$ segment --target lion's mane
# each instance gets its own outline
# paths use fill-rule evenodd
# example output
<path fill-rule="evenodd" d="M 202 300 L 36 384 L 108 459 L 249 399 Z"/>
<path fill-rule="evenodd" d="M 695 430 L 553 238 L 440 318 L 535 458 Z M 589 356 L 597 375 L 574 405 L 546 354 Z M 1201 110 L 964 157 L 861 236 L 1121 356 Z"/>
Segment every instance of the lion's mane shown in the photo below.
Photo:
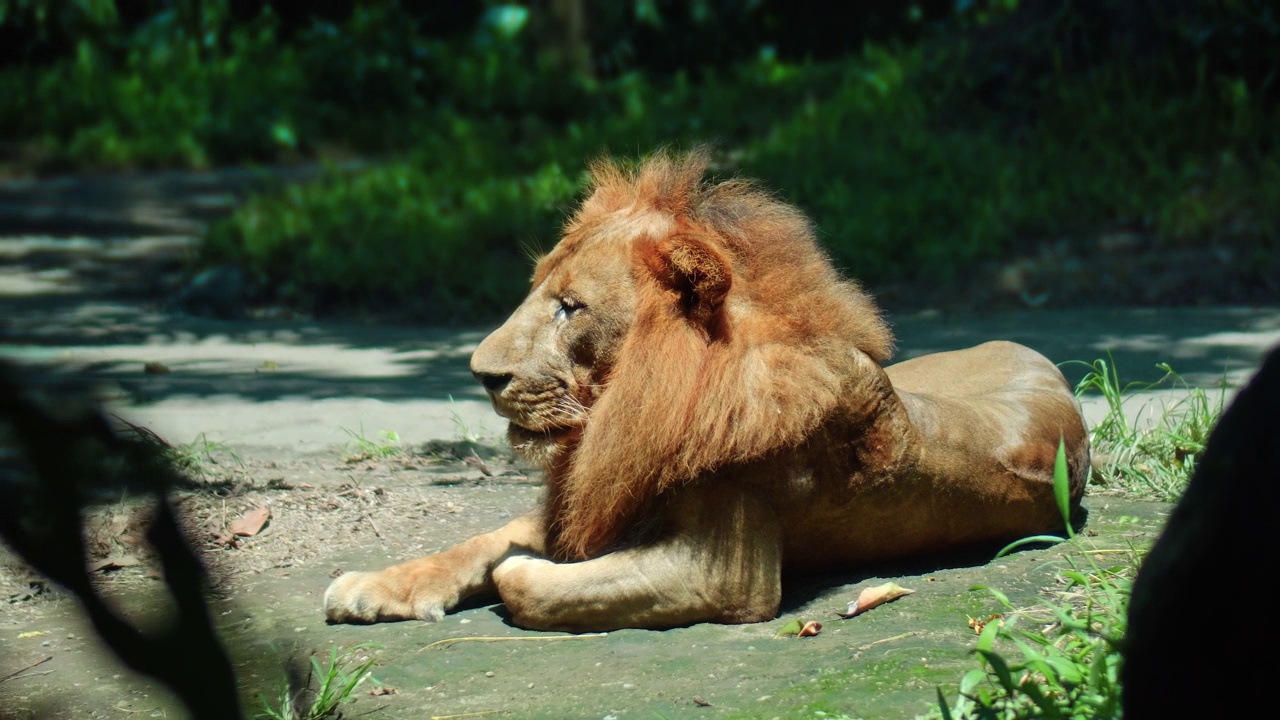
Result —
<path fill-rule="evenodd" d="M 813 229 L 803 214 L 747 181 L 704 182 L 709 156 L 704 150 L 685 154 L 659 153 L 632 169 L 607 160 L 594 164 L 589 195 L 569 222 L 565 233 L 600 216 L 660 212 L 672 217 L 674 230 L 665 236 L 619 240 L 618 252 L 630 253 L 638 314 L 580 437 L 551 462 L 548 472 L 548 541 L 553 554 L 564 559 L 590 558 L 608 550 L 663 493 L 728 466 L 748 463 L 804 441 L 844 398 L 851 369 L 870 360 L 880 364 L 891 357 L 893 338 L 874 303 L 856 282 L 841 278 L 815 240 Z M 573 248 L 559 256 L 571 262 Z"/>

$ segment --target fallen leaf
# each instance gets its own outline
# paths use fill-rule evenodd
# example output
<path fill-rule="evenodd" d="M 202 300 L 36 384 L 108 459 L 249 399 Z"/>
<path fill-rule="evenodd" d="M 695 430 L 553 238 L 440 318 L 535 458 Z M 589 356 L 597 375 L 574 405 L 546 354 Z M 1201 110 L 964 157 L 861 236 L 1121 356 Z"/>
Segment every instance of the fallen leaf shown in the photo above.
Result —
<path fill-rule="evenodd" d="M 856 600 L 849 604 L 846 612 L 837 614 L 844 618 L 849 618 L 858 615 L 882 604 L 893 601 L 901 597 L 914 593 L 914 590 L 903 588 L 893 581 L 877 586 L 863 589 Z"/>
<path fill-rule="evenodd" d="M 398 693 L 397 689 L 393 687 L 379 686 L 370 690 L 369 695 L 374 696 L 379 696 L 394 695 Z"/>
<path fill-rule="evenodd" d="M 981 634 L 986 625 L 993 620 L 1000 620 L 1002 624 L 1002 615 L 997 613 L 998 614 L 992 614 L 985 620 L 968 616 L 968 626 L 974 630 L 976 634 Z"/>
<path fill-rule="evenodd" d="M 144 372 L 150 374 L 165 374 L 170 372 L 170 368 L 162 363 L 153 361 L 144 363 Z"/>
<path fill-rule="evenodd" d="M 821 624 L 815 621 L 803 621 L 802 619 L 796 618 L 786 623 L 778 631 L 775 636 L 776 638 L 789 637 L 807 637 L 817 635 L 822 628 Z"/>
<path fill-rule="evenodd" d="M 21 633 L 17 636 L 19 639 L 23 639 L 48 635 L 48 632 L 44 631 L 30 631 Z"/>
<path fill-rule="evenodd" d="M 239 518 L 231 522 L 228 527 L 228 531 L 235 536 L 251 537 L 259 533 L 270 517 L 270 509 L 266 506 L 261 506 L 252 510 L 247 511 Z"/>
<path fill-rule="evenodd" d="M 805 637 L 816 636 L 821 631 L 822 627 L 821 623 L 814 621 L 808 621 L 798 633 L 798 637 Z"/>
<path fill-rule="evenodd" d="M 710 702 L 698 696 L 694 696 L 692 699 L 695 704 L 701 707 L 709 707 L 713 705 Z"/>
<path fill-rule="evenodd" d="M 775 634 L 775 638 L 797 636 L 803 627 L 802 621 L 798 618 L 790 621 L 783 625 Z"/>
<path fill-rule="evenodd" d="M 90 564 L 88 568 L 88 572 L 94 572 L 119 569 L 124 567 L 133 566 L 140 564 L 139 560 L 132 556 L 117 556 L 107 558 Z"/>

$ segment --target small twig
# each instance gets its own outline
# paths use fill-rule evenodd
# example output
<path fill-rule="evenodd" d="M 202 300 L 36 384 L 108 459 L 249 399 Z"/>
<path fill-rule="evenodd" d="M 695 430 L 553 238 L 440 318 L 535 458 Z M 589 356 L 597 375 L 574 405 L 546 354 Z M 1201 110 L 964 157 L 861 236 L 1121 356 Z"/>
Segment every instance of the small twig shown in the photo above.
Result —
<path fill-rule="evenodd" d="M 892 642 L 914 636 L 921 633 L 918 631 L 911 631 L 879 640 L 855 648 L 859 651 L 865 651 L 877 645 Z"/>
<path fill-rule="evenodd" d="M 430 720 L 457 720 L 465 718 L 470 718 L 481 717 L 501 713 L 507 713 L 507 710 L 500 709 L 496 710 L 491 710 L 456 714 L 432 716 Z"/>
<path fill-rule="evenodd" d="M 440 640 L 420 648 L 419 652 L 436 647 L 442 647 L 463 642 L 493 642 L 526 641 L 533 642 L 567 640 L 575 640 L 606 637 L 608 632 L 573 635 L 547 636 L 507 637 L 480 636 L 452 638 Z"/>
<path fill-rule="evenodd" d="M 373 520 L 371 516 L 367 513 L 362 512 L 362 516 L 368 523 L 372 529 L 374 533 L 379 539 L 383 539 L 383 535 L 380 533 L 379 529 Z"/>
<path fill-rule="evenodd" d="M 0 677 L 0 683 L 11 679 L 29 670 L 53 659 L 53 656 L 48 656 L 44 658 L 24 667 L 10 673 L 4 676 Z M 39 673 L 42 674 L 49 674 L 47 673 Z"/>

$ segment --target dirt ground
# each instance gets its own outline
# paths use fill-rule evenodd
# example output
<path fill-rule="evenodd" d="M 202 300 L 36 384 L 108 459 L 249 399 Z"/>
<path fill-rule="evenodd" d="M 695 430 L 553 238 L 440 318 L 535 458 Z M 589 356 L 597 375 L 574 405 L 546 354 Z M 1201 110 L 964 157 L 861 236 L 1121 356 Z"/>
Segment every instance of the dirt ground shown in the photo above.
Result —
<path fill-rule="evenodd" d="M 345 569 L 369 569 L 435 550 L 501 524 L 535 506 L 539 479 L 502 448 L 502 427 L 467 371 L 467 357 L 488 328 L 431 328 L 328 322 L 282 316 L 226 322 L 183 315 L 164 303 L 203 220 L 232 203 L 249 181 L 240 175 L 223 184 L 179 173 L 106 184 L 116 194 L 106 198 L 64 184 L 0 182 L 0 355 L 91 375 L 113 412 L 166 438 L 192 460 L 205 486 L 178 492 L 177 499 L 213 575 L 215 612 L 251 714 L 262 707 L 257 694 L 277 695 L 290 659 L 368 644 L 381 694 L 360 691 L 345 717 L 754 718 L 823 717 L 822 712 L 869 718 L 913 717 L 933 705 L 937 685 L 950 691 L 971 666 L 974 634 L 967 620 L 996 612 L 995 603 L 972 585 L 996 586 L 1024 606 L 1055 589 L 1054 572 L 1067 561 L 1109 563 L 1154 539 L 1168 506 L 1095 493 L 1085 500 L 1089 515 L 1080 550 L 1038 549 L 991 562 L 989 552 L 788 582 L 782 615 L 774 622 L 742 626 L 701 625 L 666 631 L 624 631 L 573 640 L 518 629 L 508 624 L 499 605 L 478 603 L 435 624 L 412 622 L 367 626 L 326 626 L 319 603 L 330 578 Z M 900 359 L 998 338 L 1022 341 L 1058 361 L 1091 360 L 1110 352 L 1128 379 L 1155 380 L 1157 362 L 1168 361 L 1193 385 L 1239 384 L 1252 372 L 1264 350 L 1280 342 L 1280 308 L 1044 309 L 964 316 L 936 306 L 895 317 Z M 165 691 L 127 671 L 99 645 L 74 603 L 0 550 L 0 718 L 185 717 Z M 99 573 L 102 591 L 144 624 L 165 613 L 149 555 L 136 541 L 139 501 L 113 497 L 95 509 L 88 532 L 93 561 L 112 560 Z M 835 616 L 862 588 L 888 578 L 917 593 L 852 620 Z M 226 530 L 247 512 L 266 507 L 271 519 L 258 534 L 227 543 Z M 778 628 L 792 617 L 821 621 L 824 631 L 812 638 L 775 639 Z M 476 635 L 522 639 L 505 642 L 431 643 Z M 1085 414 L 1097 418 L 1102 406 L 1090 400 Z M 1084 368 L 1065 365 L 1073 381 Z"/>

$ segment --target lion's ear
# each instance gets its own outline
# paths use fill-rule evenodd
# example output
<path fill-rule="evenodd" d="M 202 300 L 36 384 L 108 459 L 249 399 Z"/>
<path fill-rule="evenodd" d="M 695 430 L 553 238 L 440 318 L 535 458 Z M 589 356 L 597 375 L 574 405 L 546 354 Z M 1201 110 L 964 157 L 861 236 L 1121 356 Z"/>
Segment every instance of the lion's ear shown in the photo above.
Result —
<path fill-rule="evenodd" d="M 699 239 L 689 235 L 674 235 L 645 245 L 641 250 L 643 262 L 661 286 L 679 296 L 682 311 L 691 322 L 710 329 L 730 289 L 732 278 L 729 261 L 713 247 Z"/>

